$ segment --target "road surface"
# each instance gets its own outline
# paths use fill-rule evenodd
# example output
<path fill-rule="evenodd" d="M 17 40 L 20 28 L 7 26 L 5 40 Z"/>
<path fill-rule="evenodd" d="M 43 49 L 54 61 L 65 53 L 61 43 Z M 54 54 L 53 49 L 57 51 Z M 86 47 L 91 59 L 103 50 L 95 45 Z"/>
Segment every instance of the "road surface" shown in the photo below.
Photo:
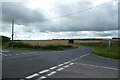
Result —
<path fill-rule="evenodd" d="M 32 51 L 14 50 L 3 50 L 2 53 L 3 57 L 2 58 L 2 71 L 3 69 L 2 77 L 4 78 L 8 78 L 25 79 L 36 79 L 40 80 L 47 77 L 44 75 L 48 75 L 48 78 L 76 78 L 80 77 L 87 78 L 91 77 L 93 78 L 97 75 L 98 78 L 103 76 L 97 74 L 98 70 L 104 73 L 105 71 L 106 76 L 112 78 L 110 77 L 114 78 L 118 77 L 118 61 L 109 59 L 101 58 L 100 56 L 100 58 L 96 56 L 90 54 L 92 51 L 92 49 L 88 47 L 80 46 L 76 49 L 61 51 Z M 56 73 L 57 70 L 60 73 Z M 67 71 L 68 73 L 65 72 Z M 64 66 L 64 70 L 63 68 Z M 88 68 L 89 66 L 89 70 Z M 103 77 L 105 77 L 104 75 Z M 67 66 L 68 65 L 70 66 Z M 100 68 L 101 67 L 103 68 Z M 109 68 L 111 69 L 108 69 Z M 74 71 L 76 72 L 73 72 Z M 92 74 L 94 75 L 91 75 Z"/>

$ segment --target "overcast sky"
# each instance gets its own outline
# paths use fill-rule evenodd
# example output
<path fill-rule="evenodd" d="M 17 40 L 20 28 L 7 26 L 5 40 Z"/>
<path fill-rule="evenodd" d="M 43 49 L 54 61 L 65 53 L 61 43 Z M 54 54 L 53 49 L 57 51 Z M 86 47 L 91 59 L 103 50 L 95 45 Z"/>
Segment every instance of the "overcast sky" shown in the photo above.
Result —
<path fill-rule="evenodd" d="M 4 35 L 5 36 L 11 37 L 11 23 L 14 18 L 15 24 L 14 35 L 14 39 L 24 40 L 47 39 L 57 39 L 76 38 L 103 38 L 118 37 L 118 7 L 117 0 L 71 0 L 8 0 L 4 0 L 4 2 L 2 2 L 2 10 L 1 14 L 2 24 L 0 31 L 1 30 L 0 34 Z"/>

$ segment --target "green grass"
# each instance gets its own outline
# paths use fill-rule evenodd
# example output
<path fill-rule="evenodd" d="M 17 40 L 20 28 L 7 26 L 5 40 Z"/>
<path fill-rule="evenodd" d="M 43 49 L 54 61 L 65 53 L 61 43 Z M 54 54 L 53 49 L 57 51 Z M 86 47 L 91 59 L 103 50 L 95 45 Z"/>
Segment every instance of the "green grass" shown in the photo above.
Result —
<path fill-rule="evenodd" d="M 120 47 L 120 41 L 116 41 L 112 40 L 111 42 L 111 46 L 109 49 L 108 41 L 95 42 L 87 43 L 80 43 L 80 45 L 92 47 L 93 49 L 92 53 L 96 55 L 97 55 L 110 58 L 115 59 L 119 59 L 120 61 L 120 55 L 119 51 Z"/>
<path fill-rule="evenodd" d="M 49 50 L 55 50 L 56 51 L 63 50 L 76 48 L 76 46 L 74 45 L 47 45 L 43 46 L 37 45 L 31 45 L 26 43 L 18 42 L 10 42 L 5 44 L 4 43 L 3 48 L 8 49 L 21 50 L 46 50 L 44 51 Z"/>

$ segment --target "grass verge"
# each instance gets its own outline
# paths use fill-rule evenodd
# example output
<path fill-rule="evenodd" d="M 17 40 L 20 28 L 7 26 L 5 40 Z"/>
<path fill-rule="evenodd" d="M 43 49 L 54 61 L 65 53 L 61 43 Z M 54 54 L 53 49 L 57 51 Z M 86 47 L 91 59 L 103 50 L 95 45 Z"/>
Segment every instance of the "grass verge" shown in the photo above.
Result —
<path fill-rule="evenodd" d="M 4 50 L 5 49 L 9 49 L 20 50 L 45 50 L 45 51 L 49 50 L 53 50 L 57 51 L 62 50 L 73 49 L 77 47 L 74 45 L 47 45 L 43 46 L 37 45 L 31 45 L 26 43 L 18 42 L 10 42 L 3 45 Z"/>
<path fill-rule="evenodd" d="M 120 55 L 119 51 L 120 47 L 120 41 L 116 41 L 112 40 L 111 43 L 110 49 L 109 46 L 108 41 L 94 42 L 86 43 L 88 42 L 84 43 L 80 43 L 80 45 L 91 47 L 93 48 L 93 49 L 92 53 L 96 55 L 97 55 L 109 58 L 116 59 L 120 60 Z"/>

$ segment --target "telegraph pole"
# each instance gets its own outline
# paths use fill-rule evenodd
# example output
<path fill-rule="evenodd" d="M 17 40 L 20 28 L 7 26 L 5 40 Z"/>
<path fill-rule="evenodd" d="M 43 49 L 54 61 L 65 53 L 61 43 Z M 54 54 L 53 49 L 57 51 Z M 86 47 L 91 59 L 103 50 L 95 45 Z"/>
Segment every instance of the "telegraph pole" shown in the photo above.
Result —
<path fill-rule="evenodd" d="M 12 21 L 12 43 L 14 39 L 13 40 L 14 36 L 14 18 Z"/>

